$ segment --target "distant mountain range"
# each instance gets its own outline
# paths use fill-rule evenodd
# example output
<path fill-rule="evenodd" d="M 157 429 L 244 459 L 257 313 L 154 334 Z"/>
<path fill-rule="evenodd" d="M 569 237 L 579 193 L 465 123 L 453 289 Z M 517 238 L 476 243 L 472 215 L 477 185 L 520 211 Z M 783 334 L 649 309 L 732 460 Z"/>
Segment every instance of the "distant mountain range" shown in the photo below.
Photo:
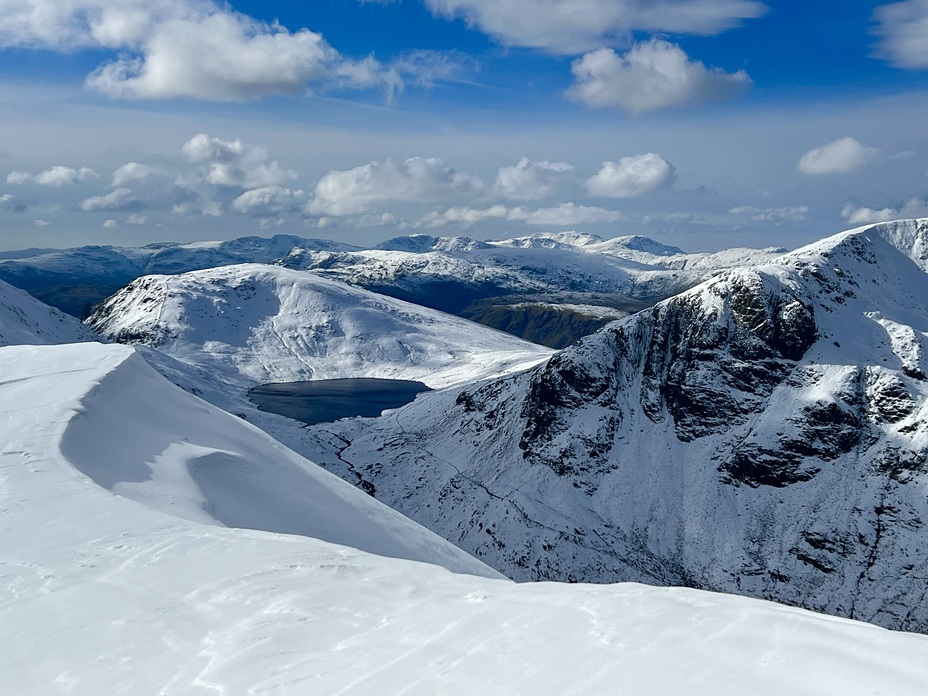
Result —
<path fill-rule="evenodd" d="M 154 274 L 173 274 L 243 263 L 276 264 L 313 273 L 435 309 L 457 314 L 543 345 L 562 348 L 610 321 L 681 291 L 726 268 L 757 264 L 783 253 L 783 249 L 738 249 L 708 254 L 686 254 L 679 249 L 637 235 L 604 240 L 592 235 L 562 232 L 488 242 L 461 237 L 408 236 L 395 238 L 367 250 L 335 242 L 281 235 L 270 238 L 247 237 L 230 241 L 183 244 L 159 243 L 140 248 L 91 246 L 59 251 L 38 250 L 35 254 L 13 253 L 14 258 L 0 259 L 0 278 L 76 316 L 85 316 L 91 306 L 140 276 Z"/>

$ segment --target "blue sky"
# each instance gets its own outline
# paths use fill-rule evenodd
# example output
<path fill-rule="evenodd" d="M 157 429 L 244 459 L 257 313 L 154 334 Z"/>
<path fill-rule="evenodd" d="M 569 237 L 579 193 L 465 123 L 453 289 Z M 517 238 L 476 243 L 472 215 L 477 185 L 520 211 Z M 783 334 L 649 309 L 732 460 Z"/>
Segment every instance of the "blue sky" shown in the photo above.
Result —
<path fill-rule="evenodd" d="M 693 250 L 738 246 L 796 246 L 850 226 L 897 217 L 928 216 L 928 128 L 928 0 L 762 3 L 756 0 L 431 0 L 214 3 L 208 0 L 0 0 L 0 248 L 207 239 L 282 232 L 364 243 L 415 232 L 493 238 L 575 228 L 608 236 L 637 232 Z"/>

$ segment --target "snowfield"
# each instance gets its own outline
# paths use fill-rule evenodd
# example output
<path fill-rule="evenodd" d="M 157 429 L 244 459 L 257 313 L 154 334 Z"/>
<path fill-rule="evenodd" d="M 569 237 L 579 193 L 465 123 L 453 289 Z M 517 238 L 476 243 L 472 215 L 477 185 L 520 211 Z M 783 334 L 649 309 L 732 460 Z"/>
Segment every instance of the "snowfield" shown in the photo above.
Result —
<path fill-rule="evenodd" d="M 520 371 L 547 359 L 553 351 L 469 321 L 307 273 L 268 265 L 244 264 L 169 276 L 148 276 L 135 281 L 100 305 L 87 324 L 111 340 L 145 345 L 183 361 L 208 369 L 215 379 L 248 386 L 265 383 L 350 377 L 370 377 L 418 380 L 435 389 Z"/>
<path fill-rule="evenodd" d="M 854 694 L 919 695 L 928 692 L 928 639 L 753 600 L 683 589 L 658 589 L 637 585 L 520 585 L 493 577 L 493 571 L 291 452 L 240 419 L 218 410 L 161 379 L 130 347 L 91 344 L 0 347 L 0 692 L 12 694 L 727 694 Z"/>

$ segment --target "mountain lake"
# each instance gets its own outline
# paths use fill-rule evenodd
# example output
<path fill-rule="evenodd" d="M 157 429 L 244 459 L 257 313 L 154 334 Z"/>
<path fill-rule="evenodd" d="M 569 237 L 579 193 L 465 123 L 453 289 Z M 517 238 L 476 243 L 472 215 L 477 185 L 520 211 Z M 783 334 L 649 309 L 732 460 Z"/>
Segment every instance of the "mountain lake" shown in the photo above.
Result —
<path fill-rule="evenodd" d="M 319 423 L 333 422 L 342 418 L 359 416 L 370 417 L 379 416 L 383 410 L 397 408 L 413 401 L 416 395 L 431 389 L 419 381 L 370 378 L 344 378 L 258 385 L 249 391 L 249 398 L 262 410 L 292 418 L 311 425 Z"/>

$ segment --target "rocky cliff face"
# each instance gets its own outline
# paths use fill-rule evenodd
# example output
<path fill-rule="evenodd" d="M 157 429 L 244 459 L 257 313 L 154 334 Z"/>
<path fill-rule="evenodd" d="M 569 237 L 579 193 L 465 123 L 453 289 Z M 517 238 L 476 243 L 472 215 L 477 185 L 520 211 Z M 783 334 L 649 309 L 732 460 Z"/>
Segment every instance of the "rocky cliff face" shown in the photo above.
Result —
<path fill-rule="evenodd" d="M 549 579 L 601 582 L 627 580 L 683 585 L 761 597 L 900 629 L 928 631 L 928 536 L 928 387 L 925 348 L 928 342 L 928 220 L 886 224 L 844 233 L 780 258 L 776 264 L 724 273 L 687 292 L 610 325 L 528 373 L 467 388 L 430 394 L 376 421 L 354 421 L 315 427 L 311 449 L 316 460 L 518 580 Z"/>

